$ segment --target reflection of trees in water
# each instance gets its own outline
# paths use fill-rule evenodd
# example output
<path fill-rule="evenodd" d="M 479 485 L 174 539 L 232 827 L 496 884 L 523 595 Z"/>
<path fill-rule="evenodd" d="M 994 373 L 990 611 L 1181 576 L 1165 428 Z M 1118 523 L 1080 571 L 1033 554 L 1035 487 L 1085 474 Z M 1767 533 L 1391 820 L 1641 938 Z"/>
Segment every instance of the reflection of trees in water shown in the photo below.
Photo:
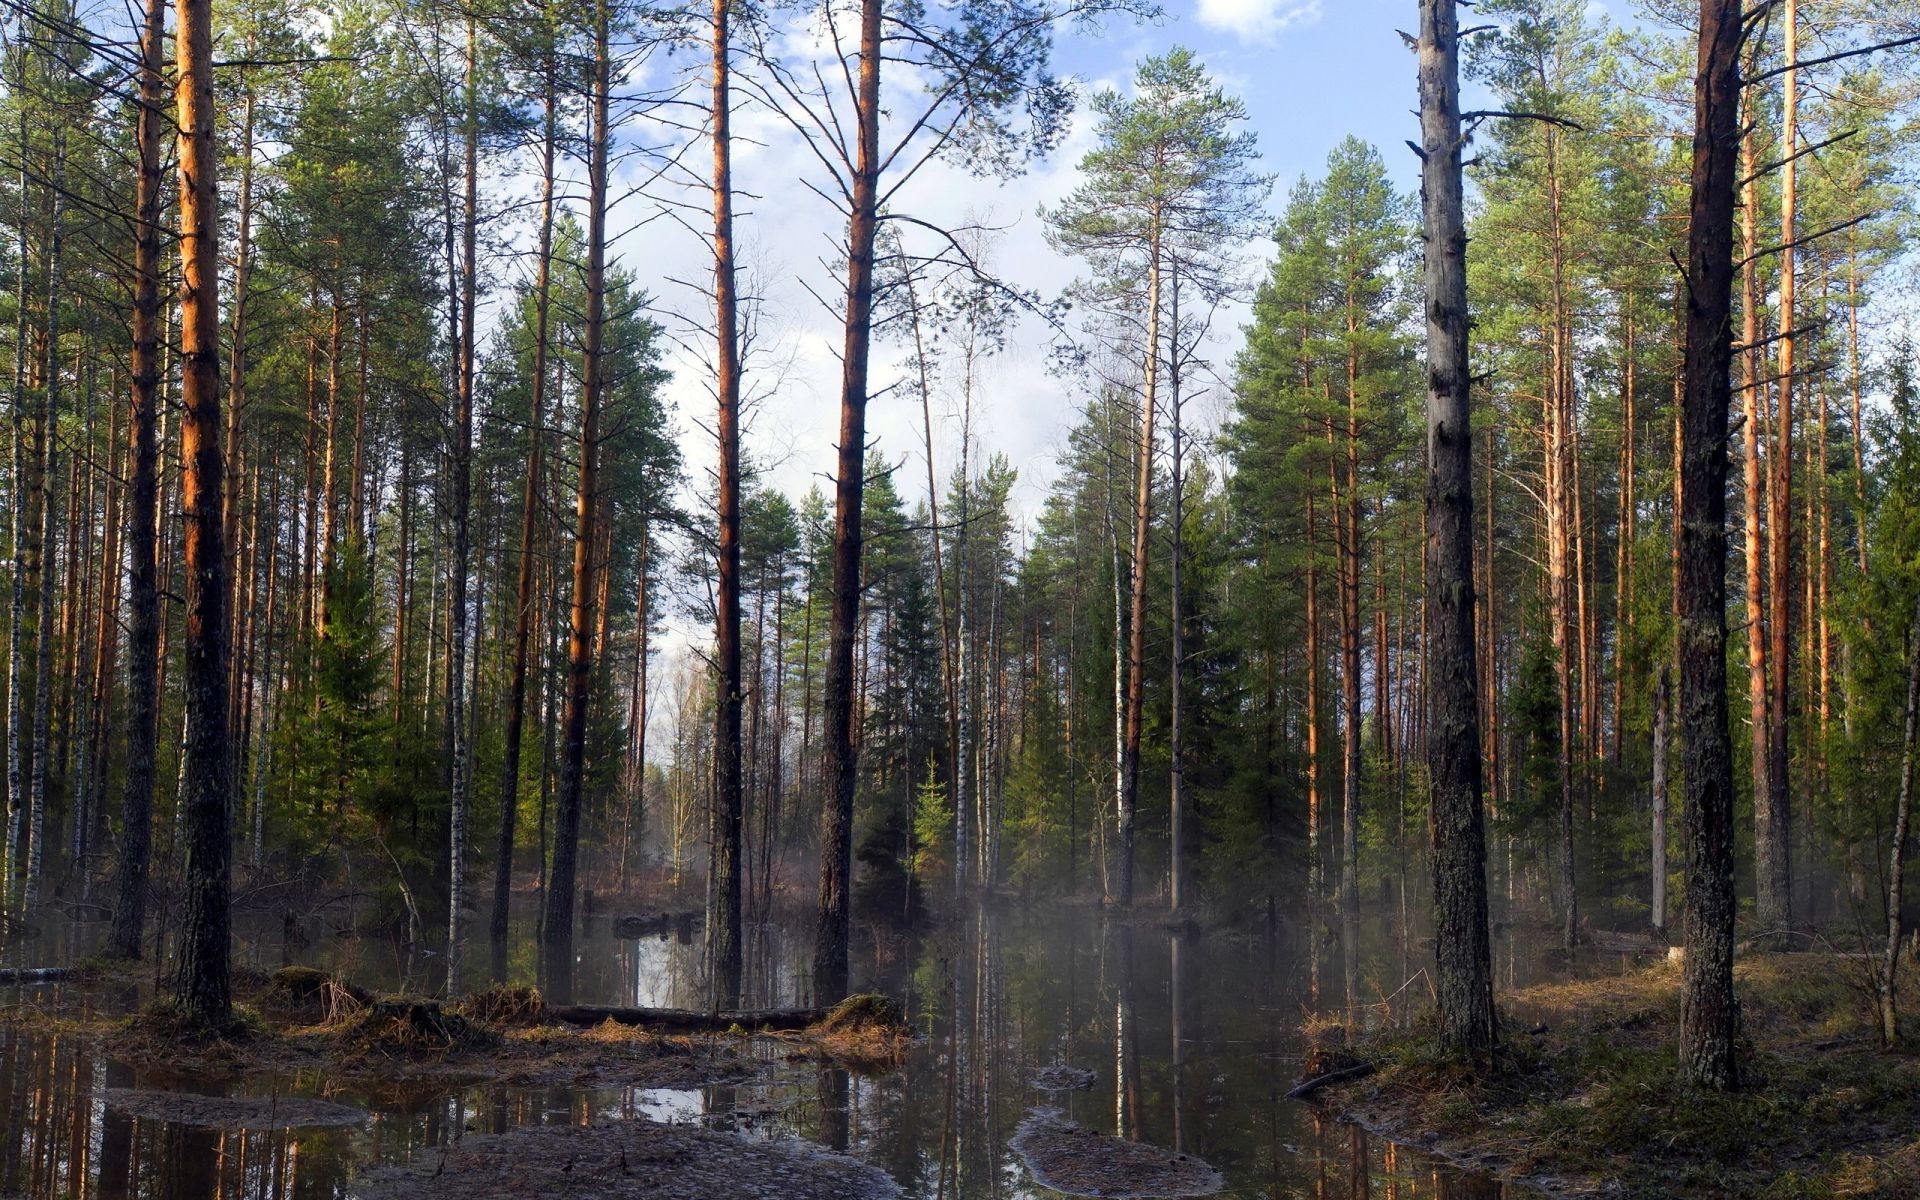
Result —
<path fill-rule="evenodd" d="M 105 1105 L 97 1096 L 101 1087 L 138 1087 L 144 1082 L 130 1066 L 101 1060 L 87 1039 L 26 1034 L 0 1031 L 0 1095 L 8 1118 L 0 1123 L 0 1194 L 36 1200 L 132 1200 L 210 1200 L 215 1197 L 251 1200 L 333 1196 L 345 1188 L 350 1140 L 345 1130 L 295 1130 L 227 1131 L 133 1117 Z"/>
<path fill-rule="evenodd" d="M 1134 932 L 1131 925 L 1122 923 L 1115 932 L 1115 977 L 1115 1135 L 1137 1141 L 1144 1139 L 1141 1088 L 1141 1075 L 1134 978 Z"/>

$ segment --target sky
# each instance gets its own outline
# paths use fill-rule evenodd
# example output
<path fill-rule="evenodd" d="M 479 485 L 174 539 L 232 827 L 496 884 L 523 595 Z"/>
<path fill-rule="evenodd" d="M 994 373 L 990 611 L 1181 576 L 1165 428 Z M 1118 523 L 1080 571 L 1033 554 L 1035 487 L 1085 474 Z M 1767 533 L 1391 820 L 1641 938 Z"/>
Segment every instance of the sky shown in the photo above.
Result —
<path fill-rule="evenodd" d="M 1396 32 L 1417 18 L 1412 0 L 1174 0 L 1154 24 L 1116 23 L 1097 34 L 1068 33 L 1056 48 L 1055 68 L 1077 80 L 1085 92 L 1126 84 L 1137 60 L 1179 44 L 1194 50 L 1221 85 L 1244 100 L 1266 171 L 1275 177 L 1273 211 L 1296 178 L 1319 170 L 1334 145 L 1351 133 L 1378 145 L 1399 186 L 1414 188 L 1418 165 L 1403 140 L 1416 135 L 1414 59 Z M 797 181 L 820 177 L 805 148 L 781 121 L 747 103 L 736 111 L 739 234 L 747 289 L 761 298 L 758 338 L 748 362 L 748 391 L 756 397 L 748 416 L 746 450 L 770 484 L 796 497 L 814 483 L 830 494 L 838 420 L 840 322 L 816 297 L 835 295 L 831 262 L 841 230 L 838 215 Z M 1084 101 L 1061 148 L 1016 179 L 982 179 L 942 163 L 918 176 L 897 201 L 898 209 L 939 223 L 991 225 L 999 230 L 990 251 L 993 268 L 1016 284 L 1052 297 L 1081 272 L 1081 265 L 1047 246 L 1037 209 L 1057 203 L 1077 183 L 1076 162 L 1092 143 Z M 1031 520 L 1042 504 L 1079 401 L 1070 382 L 1049 373 L 1043 331 L 1035 324 L 1017 330 L 1007 350 L 992 362 L 975 404 L 976 455 L 1003 453 L 1020 474 L 1014 501 L 1020 517 Z M 925 492 L 925 462 L 917 399 L 879 389 L 901 376 L 900 347 L 876 345 L 868 432 L 877 451 L 899 468 L 898 485 L 910 504 Z M 708 417 L 712 404 L 704 362 L 685 349 L 674 356 L 670 395 L 677 409 L 683 452 L 697 489 L 707 486 L 715 454 Z M 616 241 L 613 251 L 643 279 L 704 280 L 710 272 L 700 240 L 653 221 Z M 958 458 L 958 404 L 950 395 L 936 412 L 936 465 L 943 482 Z M 1224 370 L 1238 343 L 1244 308 L 1221 319 L 1208 356 Z M 665 310 L 698 311 L 700 299 L 685 285 L 660 283 L 657 298 Z M 1200 396 L 1192 418 L 1201 426 L 1213 425 L 1225 411 L 1224 396 Z M 1269 244 L 1248 246 L 1250 273 L 1268 256 Z M 610 222 L 616 230 L 639 220 L 637 214 Z"/>

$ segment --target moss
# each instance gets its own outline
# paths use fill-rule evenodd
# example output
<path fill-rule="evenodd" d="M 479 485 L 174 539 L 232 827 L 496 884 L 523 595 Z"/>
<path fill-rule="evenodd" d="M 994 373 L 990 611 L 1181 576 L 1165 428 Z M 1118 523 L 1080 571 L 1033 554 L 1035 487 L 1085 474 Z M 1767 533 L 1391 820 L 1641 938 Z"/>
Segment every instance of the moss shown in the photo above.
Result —
<path fill-rule="evenodd" d="M 170 1041 L 191 1044 L 218 1043 L 244 1043 L 254 1041 L 268 1034 L 267 1025 L 256 1010 L 236 1005 L 224 1021 L 207 1021 L 190 1014 L 169 997 L 154 999 L 127 1022 L 128 1029 L 135 1034 L 154 1041 Z"/>
<path fill-rule="evenodd" d="M 1731 1094 L 1697 1091 L 1679 1081 L 1677 1067 L 1679 973 L 1664 965 L 1622 976 L 1534 987 L 1508 997 L 1507 1040 L 1492 1071 L 1478 1075 L 1448 1056 L 1428 1029 L 1385 1031 L 1357 1044 L 1352 1051 L 1380 1068 L 1370 1081 L 1329 1089 L 1328 1100 L 1378 1128 L 1434 1130 L 1442 1137 L 1441 1150 L 1488 1159 L 1514 1177 L 1537 1175 L 1610 1182 L 1628 1196 L 1726 1197 L 1871 1196 L 1920 1195 L 1914 1172 L 1889 1166 L 1920 1154 L 1907 1140 L 1920 1120 L 1920 1062 L 1876 1049 L 1869 1006 L 1847 969 L 1852 963 L 1832 956 L 1780 955 L 1743 960 L 1736 977 L 1745 1019 L 1747 1088 Z"/>

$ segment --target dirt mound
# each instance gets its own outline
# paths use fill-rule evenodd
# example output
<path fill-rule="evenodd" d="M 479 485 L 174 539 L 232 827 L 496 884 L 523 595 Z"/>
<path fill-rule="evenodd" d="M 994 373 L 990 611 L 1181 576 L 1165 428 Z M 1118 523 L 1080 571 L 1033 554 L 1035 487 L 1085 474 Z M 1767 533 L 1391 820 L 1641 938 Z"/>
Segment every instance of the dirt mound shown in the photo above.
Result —
<path fill-rule="evenodd" d="M 308 1025 L 333 1024 L 357 1017 L 373 999 L 371 994 L 318 968 L 294 965 L 281 968 L 273 972 L 253 1000 L 264 1016 Z"/>
<path fill-rule="evenodd" d="M 298 1097 L 222 1097 L 161 1090 L 110 1088 L 103 1093 L 108 1108 L 137 1118 L 228 1130 L 247 1130 L 356 1125 L 366 1120 L 369 1114 L 359 1109 Z"/>
<path fill-rule="evenodd" d="M 404 1056 L 426 1056 L 491 1046 L 499 1040 L 495 1034 L 454 1011 L 443 1009 L 438 1001 L 413 997 L 388 997 L 375 1002 L 343 1032 L 348 1045 L 359 1051 Z"/>
<path fill-rule="evenodd" d="M 850 996 L 838 1003 L 816 1027 L 818 1031 L 829 1034 L 867 1032 L 879 1029 L 898 1029 L 904 1025 L 904 1015 L 898 1002 L 883 994 L 869 993 Z"/>
<path fill-rule="evenodd" d="M 748 1200 L 776 1196 L 786 1200 L 882 1200 L 900 1195 L 892 1180 L 875 1168 L 800 1141 L 762 1141 L 693 1127 L 636 1120 L 577 1126 L 535 1126 L 496 1136 L 467 1137 L 454 1146 L 420 1152 L 413 1162 L 375 1169 L 360 1177 L 353 1192 L 363 1200 L 411 1200 L 416 1197 L 456 1197 L 460 1200 L 516 1200 L 528 1196 L 591 1196 L 598 1200 Z"/>
<path fill-rule="evenodd" d="M 519 1028 L 542 1024 L 546 1018 L 546 1006 L 540 990 L 531 986 L 497 984 L 464 997 L 459 1006 L 460 1014 L 473 1021 L 496 1028 Z"/>
<path fill-rule="evenodd" d="M 1123 1200 L 1209 1196 L 1226 1186 L 1219 1172 L 1196 1157 L 1093 1132 L 1064 1121 L 1056 1110 L 1036 1109 L 1023 1121 L 1011 1143 L 1038 1185 L 1072 1195 Z"/>

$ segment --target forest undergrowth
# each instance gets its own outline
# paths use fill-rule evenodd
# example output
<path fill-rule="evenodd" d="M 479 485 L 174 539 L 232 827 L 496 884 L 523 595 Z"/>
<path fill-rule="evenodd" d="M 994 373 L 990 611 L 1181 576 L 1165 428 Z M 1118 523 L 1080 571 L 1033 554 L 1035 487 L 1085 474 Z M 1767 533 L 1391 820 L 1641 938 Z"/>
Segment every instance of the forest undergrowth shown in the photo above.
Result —
<path fill-rule="evenodd" d="M 1690 1089 L 1674 1070 L 1681 1015 L 1681 970 L 1667 962 L 1616 975 L 1537 985 L 1503 995 L 1503 1038 L 1494 1070 L 1476 1075 L 1442 1050 L 1430 1028 L 1384 1029 L 1346 1042 L 1342 1027 L 1316 1029 L 1317 1071 L 1370 1063 L 1371 1075 L 1326 1087 L 1320 1097 L 1346 1118 L 1392 1138 L 1414 1143 L 1466 1166 L 1565 1196 L 1809 1198 L 1813 1197 L 1920 1197 L 1920 1063 L 1909 1047 L 1890 1052 L 1879 1049 L 1868 967 L 1858 956 L 1826 951 L 1744 956 L 1735 973 L 1751 1070 L 1741 1090 L 1724 1093 Z M 1920 984 L 1903 979 L 1901 1004 L 1908 1013 L 1920 1006 Z"/>

